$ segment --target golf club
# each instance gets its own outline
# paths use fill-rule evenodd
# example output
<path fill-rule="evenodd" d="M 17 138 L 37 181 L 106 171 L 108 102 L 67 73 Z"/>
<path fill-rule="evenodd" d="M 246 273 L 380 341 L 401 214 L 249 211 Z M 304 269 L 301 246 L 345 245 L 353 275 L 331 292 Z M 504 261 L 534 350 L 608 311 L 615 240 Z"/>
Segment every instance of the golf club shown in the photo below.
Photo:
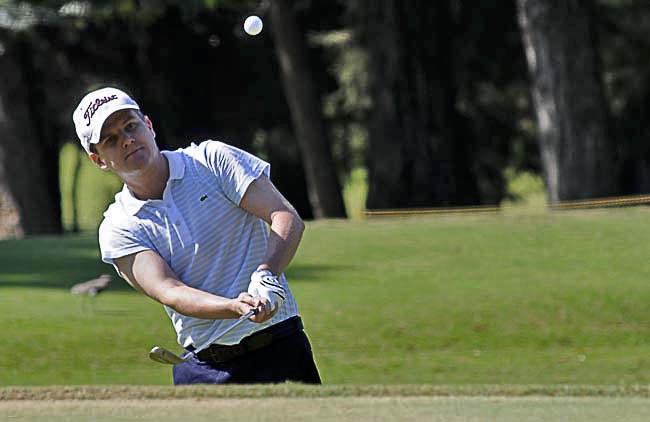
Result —
<path fill-rule="evenodd" d="M 184 356 L 180 356 L 160 346 L 154 346 L 149 353 L 149 358 L 157 362 L 167 364 L 180 364 L 186 362 L 198 353 L 226 334 L 259 311 L 255 308 L 239 318 L 232 324 L 221 332 L 211 338 L 202 345 L 191 352 L 186 353 Z"/>

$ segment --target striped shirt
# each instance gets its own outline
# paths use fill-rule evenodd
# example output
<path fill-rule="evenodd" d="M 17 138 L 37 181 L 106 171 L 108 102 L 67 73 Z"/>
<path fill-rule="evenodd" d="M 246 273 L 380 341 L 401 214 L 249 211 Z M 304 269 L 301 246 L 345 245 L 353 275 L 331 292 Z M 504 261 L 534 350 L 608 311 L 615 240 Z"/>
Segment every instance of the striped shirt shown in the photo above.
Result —
<path fill-rule="evenodd" d="M 228 298 L 233 298 L 247 290 L 251 274 L 263 260 L 268 242 L 268 227 L 266 223 L 238 206 L 250 183 L 263 174 L 270 175 L 270 165 L 249 153 L 217 141 L 207 141 L 174 151 L 162 151 L 169 164 L 169 178 L 161 200 L 142 201 L 135 198 L 126 186 L 115 197 L 115 202 L 108 207 L 99 229 L 99 240 L 103 261 L 114 265 L 114 259 L 145 250 L 153 250 L 163 258 L 183 283 L 192 287 Z M 166 306 L 165 308 L 177 333 L 178 343 L 184 347 L 202 345 L 213 333 L 224 330 L 233 320 L 209 320 L 185 316 Z M 274 317 L 262 324 L 246 321 L 216 342 L 220 344 L 236 344 L 245 336 L 298 314 L 296 303 L 283 274 L 280 278 L 287 293 L 285 301 Z"/>

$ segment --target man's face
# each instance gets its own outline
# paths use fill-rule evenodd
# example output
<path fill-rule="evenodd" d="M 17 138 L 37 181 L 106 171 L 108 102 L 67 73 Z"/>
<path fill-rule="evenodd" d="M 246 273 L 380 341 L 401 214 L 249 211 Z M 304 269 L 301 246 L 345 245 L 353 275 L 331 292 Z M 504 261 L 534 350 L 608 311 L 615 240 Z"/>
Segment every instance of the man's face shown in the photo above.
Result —
<path fill-rule="evenodd" d="M 155 142 L 155 134 L 150 120 L 146 117 L 142 118 L 133 110 L 128 109 L 115 112 L 105 121 L 101 131 L 100 142 L 95 145 L 96 153 L 89 154 L 92 161 L 102 169 L 112 171 L 119 175 L 126 175 L 143 169 L 152 162 L 158 152 L 158 148 Z"/>

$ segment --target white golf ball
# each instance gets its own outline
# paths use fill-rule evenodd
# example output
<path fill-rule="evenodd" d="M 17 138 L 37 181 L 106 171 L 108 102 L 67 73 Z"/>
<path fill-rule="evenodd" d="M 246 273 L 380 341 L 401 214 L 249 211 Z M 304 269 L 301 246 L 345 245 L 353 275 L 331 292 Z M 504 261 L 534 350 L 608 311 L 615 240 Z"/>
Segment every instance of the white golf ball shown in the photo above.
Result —
<path fill-rule="evenodd" d="M 244 23 L 244 29 L 247 34 L 254 36 L 258 34 L 262 31 L 263 27 L 263 21 L 257 16 L 253 15 L 248 17 L 247 17 Z"/>

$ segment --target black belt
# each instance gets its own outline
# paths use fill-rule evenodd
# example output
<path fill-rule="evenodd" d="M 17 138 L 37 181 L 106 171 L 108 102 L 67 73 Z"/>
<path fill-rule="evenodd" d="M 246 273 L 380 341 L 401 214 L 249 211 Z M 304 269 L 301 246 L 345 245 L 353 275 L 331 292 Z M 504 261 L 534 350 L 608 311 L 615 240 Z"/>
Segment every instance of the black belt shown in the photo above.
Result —
<path fill-rule="evenodd" d="M 295 316 L 256 332 L 242 339 L 239 344 L 231 345 L 222 345 L 214 344 L 197 353 L 197 357 L 202 361 L 216 364 L 223 363 L 248 353 L 265 347 L 269 345 L 273 342 L 290 336 L 303 330 L 303 326 L 300 316 Z M 187 349 L 191 351 L 191 346 Z"/>

